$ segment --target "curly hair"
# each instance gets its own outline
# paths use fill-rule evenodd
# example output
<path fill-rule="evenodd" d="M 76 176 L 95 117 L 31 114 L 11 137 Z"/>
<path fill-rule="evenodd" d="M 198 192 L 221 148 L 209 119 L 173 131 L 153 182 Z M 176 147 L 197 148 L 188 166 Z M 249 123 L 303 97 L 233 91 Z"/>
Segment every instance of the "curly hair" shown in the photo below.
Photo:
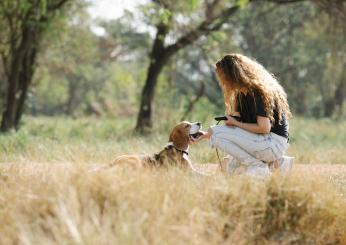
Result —
<path fill-rule="evenodd" d="M 284 90 L 273 75 L 268 72 L 262 65 L 246 56 L 239 54 L 227 54 L 216 63 L 216 73 L 221 87 L 223 91 L 226 109 L 226 113 L 230 114 L 234 113 L 241 93 L 245 95 L 249 93 L 254 97 L 254 93 L 258 93 L 262 99 L 265 111 L 272 124 L 274 123 L 274 109 L 278 112 L 279 123 L 282 121 L 283 114 L 288 117 L 292 116 L 287 100 L 287 96 Z"/>

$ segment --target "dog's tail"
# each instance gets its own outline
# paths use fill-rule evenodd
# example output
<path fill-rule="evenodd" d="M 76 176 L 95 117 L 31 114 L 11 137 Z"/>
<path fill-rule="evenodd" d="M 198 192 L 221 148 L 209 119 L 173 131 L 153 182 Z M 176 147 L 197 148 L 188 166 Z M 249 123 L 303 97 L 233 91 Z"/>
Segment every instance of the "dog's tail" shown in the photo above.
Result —
<path fill-rule="evenodd" d="M 111 167 L 119 165 L 123 165 L 124 164 L 129 165 L 133 167 L 137 167 L 141 165 L 142 164 L 142 160 L 140 156 L 132 155 L 122 155 L 118 157 L 108 166 Z"/>
<path fill-rule="evenodd" d="M 98 167 L 94 168 L 89 170 L 89 172 L 95 172 L 97 171 L 111 169 L 111 168 L 125 164 L 134 167 L 138 167 L 142 162 L 141 158 L 139 156 L 131 155 L 122 155 L 118 157 L 112 162 L 112 163 Z"/>

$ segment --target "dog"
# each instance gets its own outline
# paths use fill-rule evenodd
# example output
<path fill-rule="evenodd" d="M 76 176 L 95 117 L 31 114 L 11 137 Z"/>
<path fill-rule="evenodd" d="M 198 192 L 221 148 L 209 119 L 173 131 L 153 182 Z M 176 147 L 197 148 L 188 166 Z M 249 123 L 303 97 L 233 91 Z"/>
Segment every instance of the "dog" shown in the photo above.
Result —
<path fill-rule="evenodd" d="M 200 122 L 192 123 L 184 121 L 177 124 L 172 130 L 169 136 L 169 141 L 166 145 L 161 151 L 150 156 L 126 155 L 120 156 L 114 160 L 111 166 L 114 166 L 122 164 L 128 164 L 134 167 L 143 166 L 141 167 L 158 168 L 167 168 L 171 166 L 176 166 L 182 169 L 186 169 L 191 168 L 197 172 L 194 168 L 188 156 L 189 145 L 204 133 L 201 132 L 202 126 Z"/>

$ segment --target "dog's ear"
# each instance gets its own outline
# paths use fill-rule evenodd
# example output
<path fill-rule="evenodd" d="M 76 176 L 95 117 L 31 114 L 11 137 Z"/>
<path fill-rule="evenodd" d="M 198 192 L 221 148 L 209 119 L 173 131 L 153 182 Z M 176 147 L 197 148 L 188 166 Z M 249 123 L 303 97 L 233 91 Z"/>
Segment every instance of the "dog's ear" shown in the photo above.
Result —
<path fill-rule="evenodd" d="M 175 147 L 181 150 L 185 150 L 188 148 L 189 142 L 189 135 L 187 131 L 183 128 L 177 127 L 173 129 L 169 137 L 169 141 L 172 142 Z"/>

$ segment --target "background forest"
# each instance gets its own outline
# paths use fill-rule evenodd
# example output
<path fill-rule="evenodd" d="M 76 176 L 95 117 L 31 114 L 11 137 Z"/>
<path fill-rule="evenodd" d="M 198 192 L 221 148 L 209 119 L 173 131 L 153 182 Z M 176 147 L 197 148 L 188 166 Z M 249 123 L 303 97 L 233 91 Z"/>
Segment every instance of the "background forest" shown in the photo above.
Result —
<path fill-rule="evenodd" d="M 25 101 L 17 116 L 23 112 L 27 115 L 42 116 L 81 116 L 88 115 L 135 118 L 146 102 L 140 101 L 143 92 L 151 96 L 149 106 L 154 103 L 153 115 L 159 117 L 163 111 L 171 110 L 183 118 L 191 118 L 203 120 L 207 115 L 224 114 L 223 99 L 213 69 L 215 61 L 224 54 L 232 52 L 239 52 L 255 58 L 277 77 L 287 92 L 290 105 L 295 115 L 314 118 L 327 117 L 338 119 L 345 118 L 344 100 L 346 93 L 346 76 L 345 7 L 343 1 L 252 1 L 239 1 L 235 3 L 224 1 L 177 1 L 149 1 L 139 5 L 131 12 L 126 10 L 121 17 L 114 19 L 92 19 L 88 7 L 93 3 L 81 1 L 61 1 L 63 4 L 53 13 L 34 13 L 49 19 L 41 23 L 31 23 L 41 28 L 35 44 L 31 45 L 35 47 L 35 56 L 32 62 L 32 73 L 24 93 L 18 84 L 17 98 L 22 92 Z M 0 23 L 5 27 L 1 33 L 1 49 L 2 60 L 0 68 L 1 87 L 0 108 L 3 113 L 9 105 L 8 97 L 11 81 L 11 61 L 15 60 L 15 51 L 22 43 L 12 44 L 14 38 L 23 39 L 21 28 L 31 24 L 29 20 L 18 20 L 12 11 L 30 14 L 30 10 L 14 10 L 16 2 L 6 1 L 2 5 L 3 16 Z M 14 27 L 6 28 L 7 23 L 16 23 Z M 151 80 L 153 89 L 148 89 L 148 84 Z M 7 13 L 12 18 L 6 18 Z M 3 124 L 3 131 L 7 131 Z"/>

